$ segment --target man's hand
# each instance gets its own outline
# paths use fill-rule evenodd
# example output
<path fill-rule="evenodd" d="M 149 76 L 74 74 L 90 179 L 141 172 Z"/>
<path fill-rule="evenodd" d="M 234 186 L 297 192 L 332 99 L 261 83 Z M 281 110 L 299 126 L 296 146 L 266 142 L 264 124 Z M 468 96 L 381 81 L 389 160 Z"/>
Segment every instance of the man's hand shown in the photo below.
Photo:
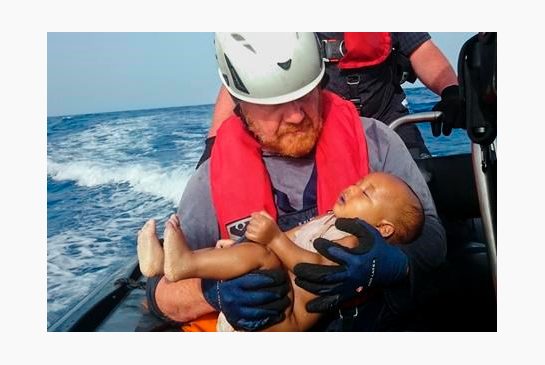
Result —
<path fill-rule="evenodd" d="M 271 216 L 264 211 L 260 211 L 251 214 L 251 219 L 246 229 L 245 236 L 250 240 L 263 245 L 267 245 L 282 234 L 282 232 L 276 223 Z"/>
<path fill-rule="evenodd" d="M 442 117 L 435 121 L 431 122 L 432 134 L 436 137 L 441 136 L 441 129 L 445 136 L 450 135 L 453 128 L 466 128 L 465 113 L 462 100 L 459 94 L 459 85 L 451 85 L 444 89 L 441 94 L 441 100 L 434 106 L 433 111 L 440 111 L 443 113 Z"/>
<path fill-rule="evenodd" d="M 298 264 L 294 267 L 295 283 L 306 290 L 320 296 L 308 302 L 306 307 L 308 312 L 325 312 L 337 307 L 339 303 L 354 297 L 364 289 L 385 287 L 406 277 L 408 272 L 408 258 L 400 249 L 385 242 L 376 229 L 365 222 L 355 218 L 338 218 L 335 225 L 338 229 L 352 234 L 358 238 L 359 243 L 357 247 L 350 249 L 339 245 L 331 241 L 321 238 L 314 240 L 314 246 L 318 252 L 330 260 L 339 264 L 339 266 L 329 266 L 304 263 Z"/>
<path fill-rule="evenodd" d="M 291 302 L 287 296 L 290 287 L 285 273 L 281 270 L 259 270 L 228 281 L 202 280 L 202 290 L 206 301 L 217 310 L 222 311 L 231 325 L 237 330 L 254 331 L 262 329 L 282 321 L 285 317 L 284 312 Z"/>

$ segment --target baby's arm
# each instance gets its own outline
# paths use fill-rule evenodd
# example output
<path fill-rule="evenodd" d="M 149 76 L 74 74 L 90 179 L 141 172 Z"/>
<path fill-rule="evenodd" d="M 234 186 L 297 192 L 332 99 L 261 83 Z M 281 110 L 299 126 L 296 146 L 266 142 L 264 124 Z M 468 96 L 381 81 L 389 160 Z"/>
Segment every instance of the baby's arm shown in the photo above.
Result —
<path fill-rule="evenodd" d="M 276 254 L 282 263 L 288 270 L 293 271 L 293 267 L 297 264 L 303 262 L 317 264 L 335 264 L 317 253 L 306 250 L 296 245 L 292 240 L 296 231 L 301 227 L 297 227 L 285 233 L 281 231 L 279 227 L 267 213 L 263 212 L 257 212 L 252 214 L 252 219 L 249 224 L 246 231 L 246 236 L 248 239 L 266 246 Z"/>

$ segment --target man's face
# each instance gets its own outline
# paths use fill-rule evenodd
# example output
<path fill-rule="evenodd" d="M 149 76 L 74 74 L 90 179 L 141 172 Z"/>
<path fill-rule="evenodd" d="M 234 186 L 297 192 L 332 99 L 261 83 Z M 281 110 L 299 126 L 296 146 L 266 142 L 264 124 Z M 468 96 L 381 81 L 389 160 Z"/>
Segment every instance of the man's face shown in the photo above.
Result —
<path fill-rule="evenodd" d="M 245 102 L 240 103 L 241 110 L 250 129 L 262 145 L 263 149 L 286 156 L 295 157 L 301 157 L 308 154 L 315 146 L 322 128 L 321 107 L 321 91 L 316 88 L 303 97 L 287 103 L 272 105 L 262 105 Z"/>

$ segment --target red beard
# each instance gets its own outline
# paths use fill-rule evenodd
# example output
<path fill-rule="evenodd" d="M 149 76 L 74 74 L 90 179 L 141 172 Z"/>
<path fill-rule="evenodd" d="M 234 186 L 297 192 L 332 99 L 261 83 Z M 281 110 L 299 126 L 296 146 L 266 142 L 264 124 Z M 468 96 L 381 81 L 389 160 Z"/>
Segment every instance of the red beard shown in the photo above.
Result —
<path fill-rule="evenodd" d="M 260 131 L 252 121 L 248 120 L 248 126 L 262 145 L 263 149 L 265 149 L 282 155 L 296 158 L 304 156 L 311 152 L 315 146 L 321 131 L 322 124 L 320 120 L 317 127 L 307 115 L 300 124 L 293 124 L 283 123 L 277 132 L 275 137 L 265 138 Z"/>

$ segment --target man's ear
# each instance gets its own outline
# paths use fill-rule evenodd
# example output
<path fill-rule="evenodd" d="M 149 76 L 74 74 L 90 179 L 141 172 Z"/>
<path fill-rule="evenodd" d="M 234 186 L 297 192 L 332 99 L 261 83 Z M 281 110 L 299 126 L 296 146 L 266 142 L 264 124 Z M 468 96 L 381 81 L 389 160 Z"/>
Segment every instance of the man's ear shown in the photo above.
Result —
<path fill-rule="evenodd" d="M 395 232 L 395 228 L 394 224 L 387 220 L 382 220 L 377 224 L 376 228 L 380 233 L 383 238 L 387 239 L 391 237 Z"/>

